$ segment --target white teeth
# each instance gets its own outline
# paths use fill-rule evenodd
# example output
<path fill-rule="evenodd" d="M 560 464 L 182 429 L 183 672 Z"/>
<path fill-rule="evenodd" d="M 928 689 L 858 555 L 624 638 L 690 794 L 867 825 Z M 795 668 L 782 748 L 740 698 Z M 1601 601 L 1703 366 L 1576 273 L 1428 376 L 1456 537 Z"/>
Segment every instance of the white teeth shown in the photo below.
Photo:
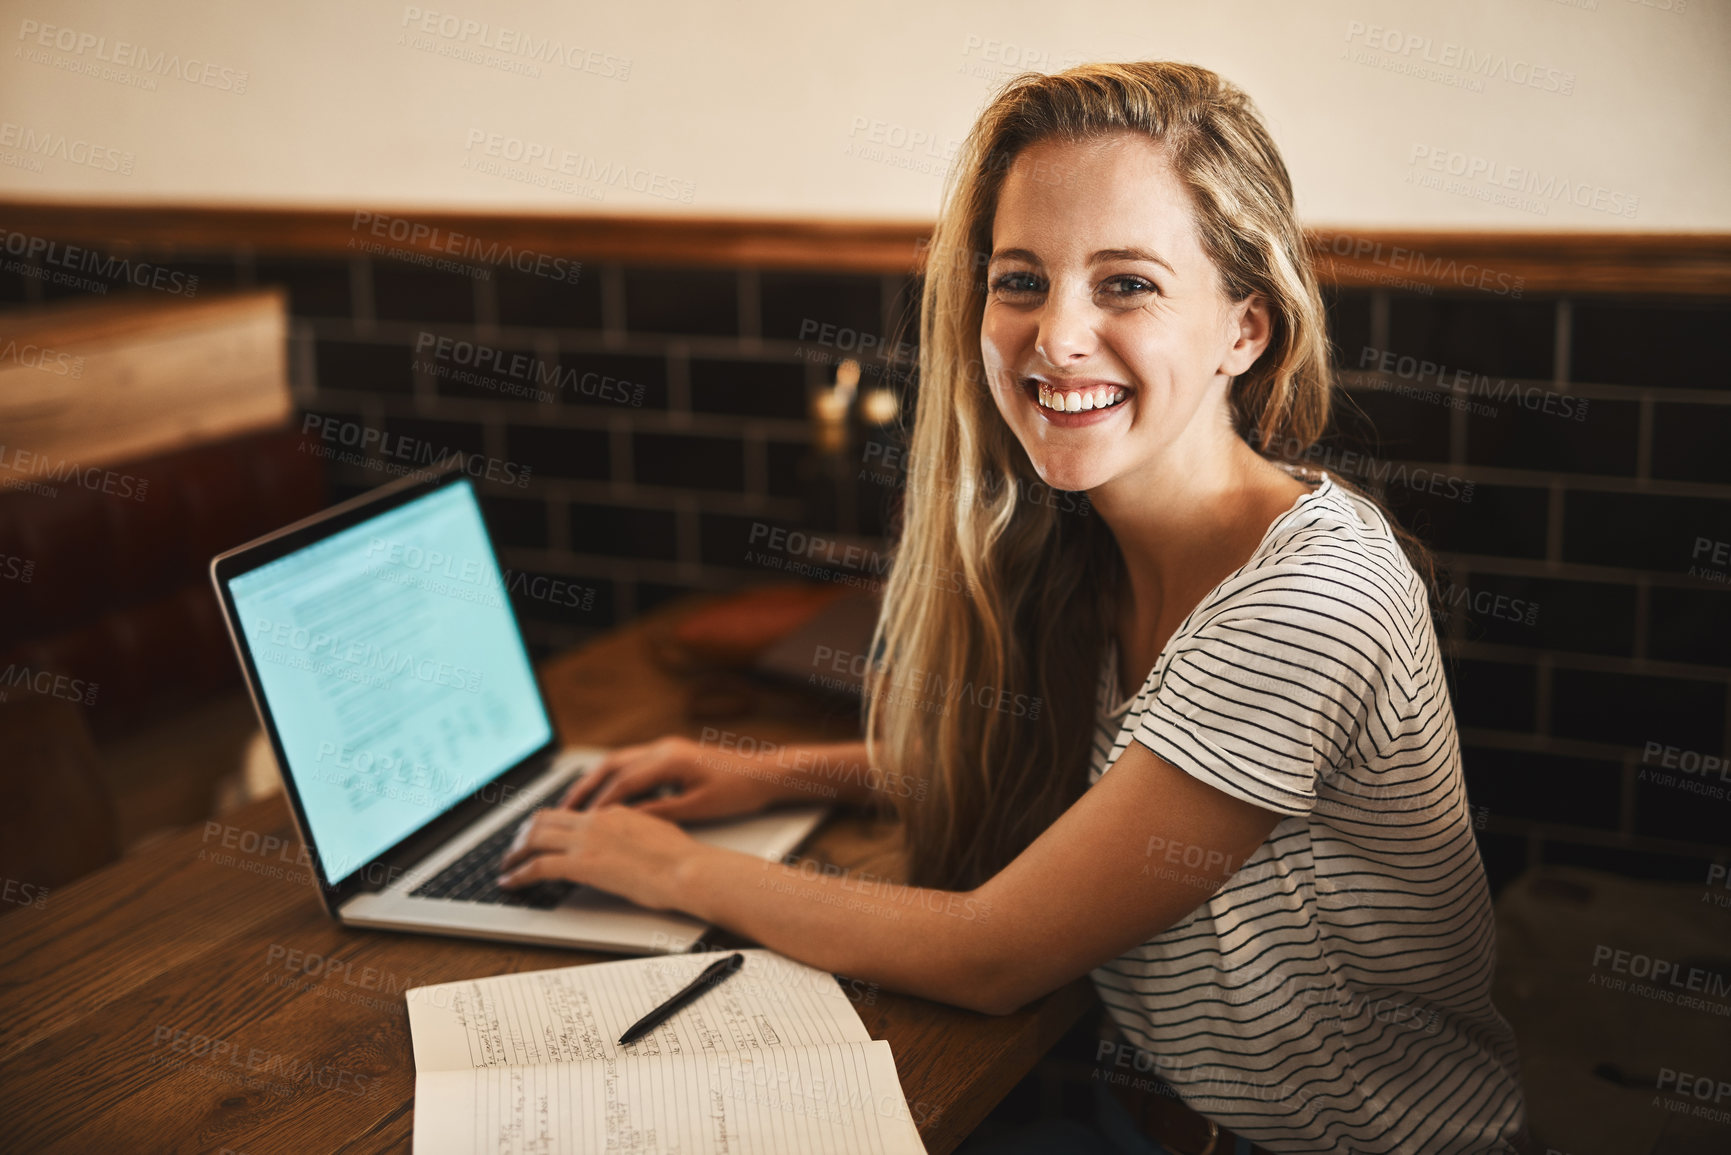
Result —
<path fill-rule="evenodd" d="M 1058 392 L 1041 383 L 1037 390 L 1038 402 L 1042 407 L 1059 412 L 1077 412 L 1111 407 L 1121 402 L 1127 394 L 1116 387 L 1105 387 L 1088 391 Z"/>

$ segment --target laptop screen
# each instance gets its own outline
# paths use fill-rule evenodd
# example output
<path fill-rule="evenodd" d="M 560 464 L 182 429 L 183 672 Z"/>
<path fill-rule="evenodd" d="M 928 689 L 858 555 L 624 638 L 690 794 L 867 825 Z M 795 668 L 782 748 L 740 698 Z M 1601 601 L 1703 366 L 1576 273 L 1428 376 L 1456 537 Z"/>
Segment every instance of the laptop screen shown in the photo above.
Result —
<path fill-rule="evenodd" d="M 266 706 L 271 714 L 326 878 L 336 884 L 549 742 L 553 734 L 472 487 L 466 479 L 439 488 L 230 580 L 229 588 Z"/>

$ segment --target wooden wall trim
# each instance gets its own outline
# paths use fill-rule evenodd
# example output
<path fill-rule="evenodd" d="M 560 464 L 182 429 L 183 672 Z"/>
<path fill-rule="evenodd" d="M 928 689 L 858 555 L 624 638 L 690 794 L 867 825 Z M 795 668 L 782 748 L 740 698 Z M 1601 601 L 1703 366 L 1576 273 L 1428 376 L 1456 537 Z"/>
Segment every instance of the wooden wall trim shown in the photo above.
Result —
<path fill-rule="evenodd" d="M 1610 294 L 1731 297 L 1731 234 L 1681 233 L 1456 232 L 1312 228 L 1308 230 L 1321 279 L 1343 287 L 1409 287 L 1426 284 L 1436 291 L 1480 291 L 1498 294 Z"/>
<path fill-rule="evenodd" d="M 481 264 L 502 262 L 501 253 L 648 264 L 889 273 L 913 270 L 929 230 L 928 223 L 646 216 L 583 216 L 496 212 L 127 205 L 0 201 L 0 248 L 16 258 L 17 235 L 124 250 L 188 252 L 245 247 L 259 253 L 308 256 L 350 254 L 374 245 L 397 255 L 422 254 Z M 1457 232 L 1317 227 L 1309 230 L 1321 278 L 1330 285 L 1489 293 L 1504 296 L 1563 293 L 1731 297 L 1731 233 Z"/>

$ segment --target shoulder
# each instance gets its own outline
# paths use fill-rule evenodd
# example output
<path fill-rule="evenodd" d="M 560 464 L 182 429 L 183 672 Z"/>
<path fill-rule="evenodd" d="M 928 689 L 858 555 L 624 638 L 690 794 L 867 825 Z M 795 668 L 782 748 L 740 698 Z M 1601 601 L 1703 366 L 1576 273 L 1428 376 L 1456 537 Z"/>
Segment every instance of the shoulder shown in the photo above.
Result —
<path fill-rule="evenodd" d="M 1380 508 L 1332 483 L 1305 498 L 1281 520 L 1258 555 L 1198 609 L 1194 631 L 1199 639 L 1227 632 L 1241 636 L 1248 631 L 1263 638 L 1302 646 L 1304 634 L 1328 642 L 1331 651 L 1343 645 L 1369 653 L 1406 651 L 1428 617 L 1424 588 Z"/>

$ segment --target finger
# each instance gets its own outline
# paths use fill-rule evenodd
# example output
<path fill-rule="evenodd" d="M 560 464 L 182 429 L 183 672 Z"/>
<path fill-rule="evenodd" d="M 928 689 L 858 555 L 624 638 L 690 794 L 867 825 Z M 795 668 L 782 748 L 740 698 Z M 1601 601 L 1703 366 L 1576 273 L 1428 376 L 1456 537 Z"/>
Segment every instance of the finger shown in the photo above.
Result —
<path fill-rule="evenodd" d="M 555 832 L 563 829 L 541 816 L 557 813 L 566 815 L 571 812 L 538 811 L 535 815 L 521 824 L 501 860 L 501 864 L 515 861 L 536 850 L 546 849 L 549 842 L 558 840 Z"/>
<path fill-rule="evenodd" d="M 567 793 L 568 802 L 561 802 L 562 807 L 568 809 L 592 809 L 595 804 L 595 792 L 604 788 L 621 774 L 655 759 L 654 743 L 644 743 L 617 749 L 610 753 L 590 772 L 573 784 Z"/>
<path fill-rule="evenodd" d="M 570 785 L 559 803 L 560 809 L 577 810 L 583 809 L 586 801 L 616 770 L 605 761 L 592 769 Z"/>
<path fill-rule="evenodd" d="M 577 828 L 571 821 L 578 815 L 565 811 L 541 810 L 521 826 L 501 862 L 501 867 L 507 867 L 531 854 L 569 847 Z"/>
<path fill-rule="evenodd" d="M 640 744 L 616 749 L 608 753 L 588 772 L 571 784 L 560 804 L 562 809 L 582 809 L 590 795 L 618 772 L 641 758 L 648 749 L 648 744 Z"/>
<path fill-rule="evenodd" d="M 501 887 L 513 888 L 547 880 L 564 879 L 574 880 L 561 868 L 565 861 L 564 856 L 556 853 L 536 854 L 514 868 L 501 873 L 496 880 Z"/>
<path fill-rule="evenodd" d="M 640 764 L 621 771 L 600 791 L 591 799 L 588 809 L 593 810 L 623 802 L 630 797 L 652 790 L 663 784 L 683 785 L 682 778 L 675 769 L 664 764 Z"/>
<path fill-rule="evenodd" d="M 710 791 L 700 788 L 692 792 L 650 800 L 631 808 L 637 812 L 663 818 L 674 822 L 691 820 L 706 817 L 713 812 L 714 806 Z"/>

